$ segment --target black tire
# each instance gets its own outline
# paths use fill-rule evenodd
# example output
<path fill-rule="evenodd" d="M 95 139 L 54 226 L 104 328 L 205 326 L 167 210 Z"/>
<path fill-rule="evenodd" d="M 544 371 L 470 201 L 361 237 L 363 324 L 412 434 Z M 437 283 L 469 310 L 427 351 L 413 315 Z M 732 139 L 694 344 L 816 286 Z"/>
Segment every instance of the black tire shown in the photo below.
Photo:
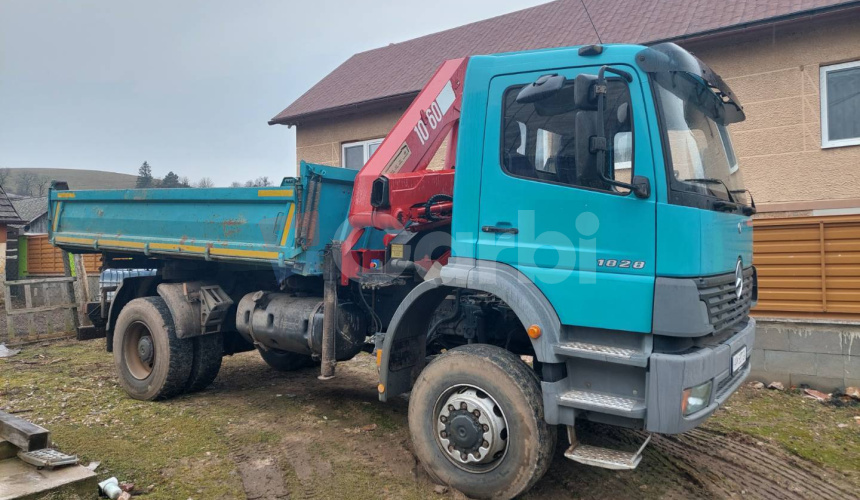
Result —
<path fill-rule="evenodd" d="M 473 498 L 510 499 L 528 490 L 543 476 L 551 463 L 556 441 L 556 427 L 546 425 L 539 380 L 534 372 L 517 356 L 503 349 L 489 345 L 473 344 L 453 349 L 437 357 L 420 374 L 411 392 L 408 416 L 410 432 L 416 455 L 430 475 L 440 482 L 458 490 Z M 470 442 L 473 436 L 484 440 L 480 446 L 489 446 L 487 439 L 492 439 L 491 443 L 504 443 L 504 451 L 491 447 L 482 459 L 491 461 L 485 464 L 458 464 L 453 455 L 475 460 L 482 457 L 459 452 L 457 446 Z M 489 427 L 481 424 L 476 417 L 482 413 L 469 407 L 449 405 L 453 398 L 461 398 L 463 394 L 495 413 L 494 422 L 503 422 L 505 431 L 498 433 L 487 429 L 496 429 L 501 426 Z M 467 422 L 475 413 L 475 424 Z M 447 446 L 442 443 L 444 438 L 450 438 Z"/>
<path fill-rule="evenodd" d="M 214 381 L 217 376 L 221 366 L 223 354 L 223 337 L 221 333 L 214 333 L 195 337 L 191 339 L 193 342 L 193 359 L 191 371 L 186 388 L 186 392 L 191 393 L 199 391 L 207 387 Z"/>
<path fill-rule="evenodd" d="M 301 369 L 313 366 L 318 364 L 311 356 L 287 351 L 283 351 L 270 348 L 264 349 L 258 347 L 258 351 L 263 359 L 269 366 L 278 371 L 285 372 L 295 371 Z"/>
<path fill-rule="evenodd" d="M 173 319 L 164 300 L 159 297 L 146 297 L 132 300 L 123 308 L 118 317 L 113 340 L 113 355 L 121 385 L 132 398 L 142 400 L 166 399 L 180 394 L 185 391 L 193 363 L 193 344 L 191 339 L 180 339 L 176 337 Z"/>

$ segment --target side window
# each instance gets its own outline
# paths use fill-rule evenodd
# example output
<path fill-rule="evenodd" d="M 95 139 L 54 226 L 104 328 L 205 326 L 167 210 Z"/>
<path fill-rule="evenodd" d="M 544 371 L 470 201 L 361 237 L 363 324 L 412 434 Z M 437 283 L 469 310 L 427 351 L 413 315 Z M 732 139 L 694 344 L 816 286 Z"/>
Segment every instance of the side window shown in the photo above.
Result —
<path fill-rule="evenodd" d="M 370 140 L 346 143 L 342 143 L 342 167 L 350 169 L 361 169 L 383 141 L 383 138 Z"/>
<path fill-rule="evenodd" d="M 577 168 L 577 147 L 588 147 L 589 137 L 577 138 L 577 122 L 597 119 L 597 109 L 577 109 L 574 105 L 574 81 L 568 80 L 558 93 L 548 99 L 531 103 L 517 103 L 516 98 L 523 86 L 515 86 L 507 89 L 504 94 L 504 101 L 501 160 L 503 170 L 513 176 L 547 182 L 624 193 L 629 190 L 612 186 L 602 181 L 584 167 Z M 616 79 L 609 79 L 604 124 L 607 141 L 607 147 L 604 171 L 605 178 L 628 182 L 632 179 L 633 161 L 633 133 L 631 125 L 629 89 L 626 84 Z"/>

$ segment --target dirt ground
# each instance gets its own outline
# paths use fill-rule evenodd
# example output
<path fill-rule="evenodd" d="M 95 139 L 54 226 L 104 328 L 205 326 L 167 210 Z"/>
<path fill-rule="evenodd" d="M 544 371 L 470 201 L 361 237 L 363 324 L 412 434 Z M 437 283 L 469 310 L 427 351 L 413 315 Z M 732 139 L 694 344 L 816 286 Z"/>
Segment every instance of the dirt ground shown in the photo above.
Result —
<path fill-rule="evenodd" d="M 274 373 L 254 352 L 228 357 L 214 385 L 202 392 L 158 404 L 129 400 L 115 382 L 111 356 L 103 351 L 103 340 L 80 343 L 65 341 L 28 346 L 16 357 L 0 361 L 0 410 L 12 411 L 50 429 L 58 449 L 81 455 L 83 462 L 100 461 L 99 475 L 132 482 L 141 498 L 166 499 L 405 498 L 464 498 L 455 491 L 438 492 L 411 453 L 406 421 L 407 401 L 404 397 L 383 405 L 377 401 L 375 370 L 372 358 L 365 355 L 338 366 L 337 378 L 322 383 L 313 369 L 291 374 Z M 616 472 L 579 465 L 562 457 L 566 443 L 561 438 L 550 471 L 524 498 L 578 498 L 601 499 L 636 498 L 760 498 L 765 499 L 858 498 L 860 475 L 860 406 L 830 407 L 792 393 L 744 388 L 702 428 L 677 436 L 654 436 L 637 471 Z M 641 433 L 585 424 L 577 430 L 584 441 L 619 447 L 634 447 L 644 439 Z"/>

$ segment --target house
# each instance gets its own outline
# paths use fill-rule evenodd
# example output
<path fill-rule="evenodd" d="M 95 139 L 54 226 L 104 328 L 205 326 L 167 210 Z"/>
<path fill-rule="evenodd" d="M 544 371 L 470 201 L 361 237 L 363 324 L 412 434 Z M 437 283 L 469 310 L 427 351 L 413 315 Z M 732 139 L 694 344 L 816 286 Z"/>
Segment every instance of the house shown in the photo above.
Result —
<path fill-rule="evenodd" d="M 48 239 L 49 222 L 48 215 L 48 197 L 23 197 L 11 199 L 12 204 L 20 216 L 21 223 L 10 225 L 7 231 L 8 247 L 6 251 L 8 263 L 6 275 L 8 280 L 44 276 L 60 276 L 64 274 L 62 250 L 52 245 Z M 99 254 L 87 254 L 83 257 L 86 268 L 91 272 L 99 270 L 101 263 Z"/>
<path fill-rule="evenodd" d="M 347 168 L 360 168 L 443 60 L 470 55 L 604 42 L 651 44 L 668 41 L 676 42 L 700 57 L 727 81 L 745 107 L 747 120 L 732 127 L 732 140 L 757 207 L 754 260 L 760 276 L 760 300 L 755 312 L 760 319 L 759 345 L 752 357 L 757 370 L 768 378 L 829 388 L 860 380 L 860 343 L 851 343 L 860 320 L 860 124 L 860 2 L 829 0 L 779 1 L 729 0 L 714 2 L 557 0 L 546 4 L 353 55 L 268 122 L 296 127 L 297 159 Z"/>
<path fill-rule="evenodd" d="M 20 224 L 22 221 L 16 210 L 3 188 L 0 185 L 0 279 L 5 284 L 6 274 L 6 263 L 7 229 L 9 225 L 16 224 Z M 0 302 L 5 296 L 5 287 L 0 288 Z"/>

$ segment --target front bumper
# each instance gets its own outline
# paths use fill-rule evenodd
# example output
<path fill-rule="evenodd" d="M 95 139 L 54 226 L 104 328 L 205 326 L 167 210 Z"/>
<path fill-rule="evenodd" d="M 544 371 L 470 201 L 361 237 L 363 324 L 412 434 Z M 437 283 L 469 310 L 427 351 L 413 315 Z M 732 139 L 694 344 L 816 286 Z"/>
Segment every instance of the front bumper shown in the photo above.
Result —
<path fill-rule="evenodd" d="M 725 341 L 715 346 L 702 348 L 690 354 L 675 354 L 653 353 L 650 357 L 650 368 L 648 376 L 646 430 L 659 433 L 672 434 L 684 432 L 698 426 L 716 410 L 722 403 L 728 399 L 748 376 L 751 368 L 751 356 L 754 343 L 756 323 L 753 318 L 749 318 L 742 329 Z M 683 416 L 681 410 L 683 390 L 709 381 L 713 380 L 710 403 L 704 408 L 688 416 Z M 747 350 L 746 364 L 732 375 L 732 355 L 744 346 Z"/>

